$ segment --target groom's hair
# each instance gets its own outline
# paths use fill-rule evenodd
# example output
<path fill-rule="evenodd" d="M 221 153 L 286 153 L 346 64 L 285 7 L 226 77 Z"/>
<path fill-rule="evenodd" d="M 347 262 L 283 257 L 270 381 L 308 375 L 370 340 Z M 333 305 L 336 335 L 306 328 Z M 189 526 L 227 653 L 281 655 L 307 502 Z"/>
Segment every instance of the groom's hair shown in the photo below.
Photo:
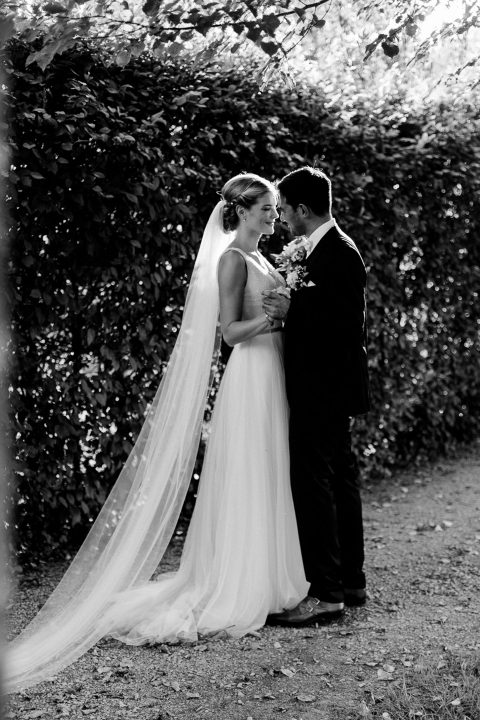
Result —
<path fill-rule="evenodd" d="M 332 197 L 331 192 L 331 182 L 327 175 L 317 168 L 306 166 L 289 173 L 276 184 L 279 191 L 284 197 L 287 203 L 295 209 L 301 204 L 307 206 L 315 215 L 322 216 L 331 212 Z"/>

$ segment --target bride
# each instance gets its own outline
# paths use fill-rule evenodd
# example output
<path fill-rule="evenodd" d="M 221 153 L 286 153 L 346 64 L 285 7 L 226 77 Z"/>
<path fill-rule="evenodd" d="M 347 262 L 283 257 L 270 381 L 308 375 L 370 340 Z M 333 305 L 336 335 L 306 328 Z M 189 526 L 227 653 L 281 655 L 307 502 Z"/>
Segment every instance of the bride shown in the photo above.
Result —
<path fill-rule="evenodd" d="M 267 615 L 297 604 L 307 593 L 289 481 L 288 414 L 283 375 L 281 322 L 264 314 L 261 293 L 283 284 L 282 278 L 258 251 L 259 237 L 272 234 L 276 217 L 276 190 L 269 181 L 248 172 L 227 181 L 205 229 L 188 292 L 181 329 L 168 366 L 137 441 L 98 518 L 66 574 L 41 611 L 7 649 L 5 689 L 12 693 L 50 677 L 84 653 L 105 635 L 133 645 L 186 640 L 223 633 L 237 638 L 264 625 Z M 166 573 L 151 581 L 175 528 L 194 466 L 209 386 L 212 359 L 219 340 L 218 317 L 223 338 L 233 348 L 216 399 L 196 503 L 178 571 Z"/>

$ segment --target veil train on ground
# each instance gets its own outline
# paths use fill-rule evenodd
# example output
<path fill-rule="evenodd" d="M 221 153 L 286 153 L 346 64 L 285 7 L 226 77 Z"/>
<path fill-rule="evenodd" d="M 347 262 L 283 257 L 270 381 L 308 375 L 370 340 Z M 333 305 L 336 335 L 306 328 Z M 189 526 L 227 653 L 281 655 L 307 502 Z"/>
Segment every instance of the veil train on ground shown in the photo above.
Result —
<path fill-rule="evenodd" d="M 6 648 L 5 658 L 4 689 L 9 693 L 21 690 L 49 678 L 81 656 L 104 635 L 98 620 L 115 594 L 147 582 L 161 561 L 175 528 L 191 478 L 198 449 L 205 406 L 210 385 L 212 359 L 219 343 L 218 322 L 219 304 L 216 272 L 219 257 L 232 239 L 232 234 L 224 232 L 222 223 L 224 202 L 220 201 L 213 210 L 205 229 L 189 287 L 180 331 L 168 365 L 134 447 L 86 539 L 57 587 L 34 619 Z"/>

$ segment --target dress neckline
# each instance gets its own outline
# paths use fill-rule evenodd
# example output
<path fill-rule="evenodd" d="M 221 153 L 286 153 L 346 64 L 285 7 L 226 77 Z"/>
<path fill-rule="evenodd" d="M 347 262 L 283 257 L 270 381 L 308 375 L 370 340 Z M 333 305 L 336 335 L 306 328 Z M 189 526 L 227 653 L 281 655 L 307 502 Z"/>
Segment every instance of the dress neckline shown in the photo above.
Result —
<path fill-rule="evenodd" d="M 232 250 L 238 252 L 243 255 L 246 259 L 250 259 L 254 264 L 257 268 L 262 270 L 271 276 L 276 274 L 278 277 L 282 277 L 278 271 L 263 255 L 260 251 L 252 251 L 248 252 L 240 248 L 232 246 L 229 246 L 225 252 Z"/>

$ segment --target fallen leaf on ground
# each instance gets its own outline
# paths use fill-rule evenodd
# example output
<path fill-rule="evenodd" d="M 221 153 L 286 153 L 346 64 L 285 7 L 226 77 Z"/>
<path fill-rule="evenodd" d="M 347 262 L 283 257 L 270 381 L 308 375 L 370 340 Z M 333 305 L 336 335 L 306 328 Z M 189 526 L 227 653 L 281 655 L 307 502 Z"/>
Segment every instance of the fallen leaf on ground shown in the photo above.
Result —
<path fill-rule="evenodd" d="M 371 716 L 371 712 L 368 706 L 365 702 L 366 701 L 362 700 L 359 709 L 358 707 L 358 712 L 361 718 L 367 718 L 370 714 Z"/>
<path fill-rule="evenodd" d="M 175 691 L 175 692 L 179 692 L 180 691 L 180 687 L 179 683 L 175 681 L 163 680 L 161 684 L 165 686 L 165 687 L 169 687 Z"/>
<path fill-rule="evenodd" d="M 393 677 L 391 673 L 385 671 L 381 668 L 380 667 L 377 671 L 377 676 L 379 680 L 389 681 L 393 680 Z"/>
<path fill-rule="evenodd" d="M 304 694 L 300 694 L 296 696 L 297 701 L 308 703 L 313 702 L 316 700 L 316 696 Z"/>

